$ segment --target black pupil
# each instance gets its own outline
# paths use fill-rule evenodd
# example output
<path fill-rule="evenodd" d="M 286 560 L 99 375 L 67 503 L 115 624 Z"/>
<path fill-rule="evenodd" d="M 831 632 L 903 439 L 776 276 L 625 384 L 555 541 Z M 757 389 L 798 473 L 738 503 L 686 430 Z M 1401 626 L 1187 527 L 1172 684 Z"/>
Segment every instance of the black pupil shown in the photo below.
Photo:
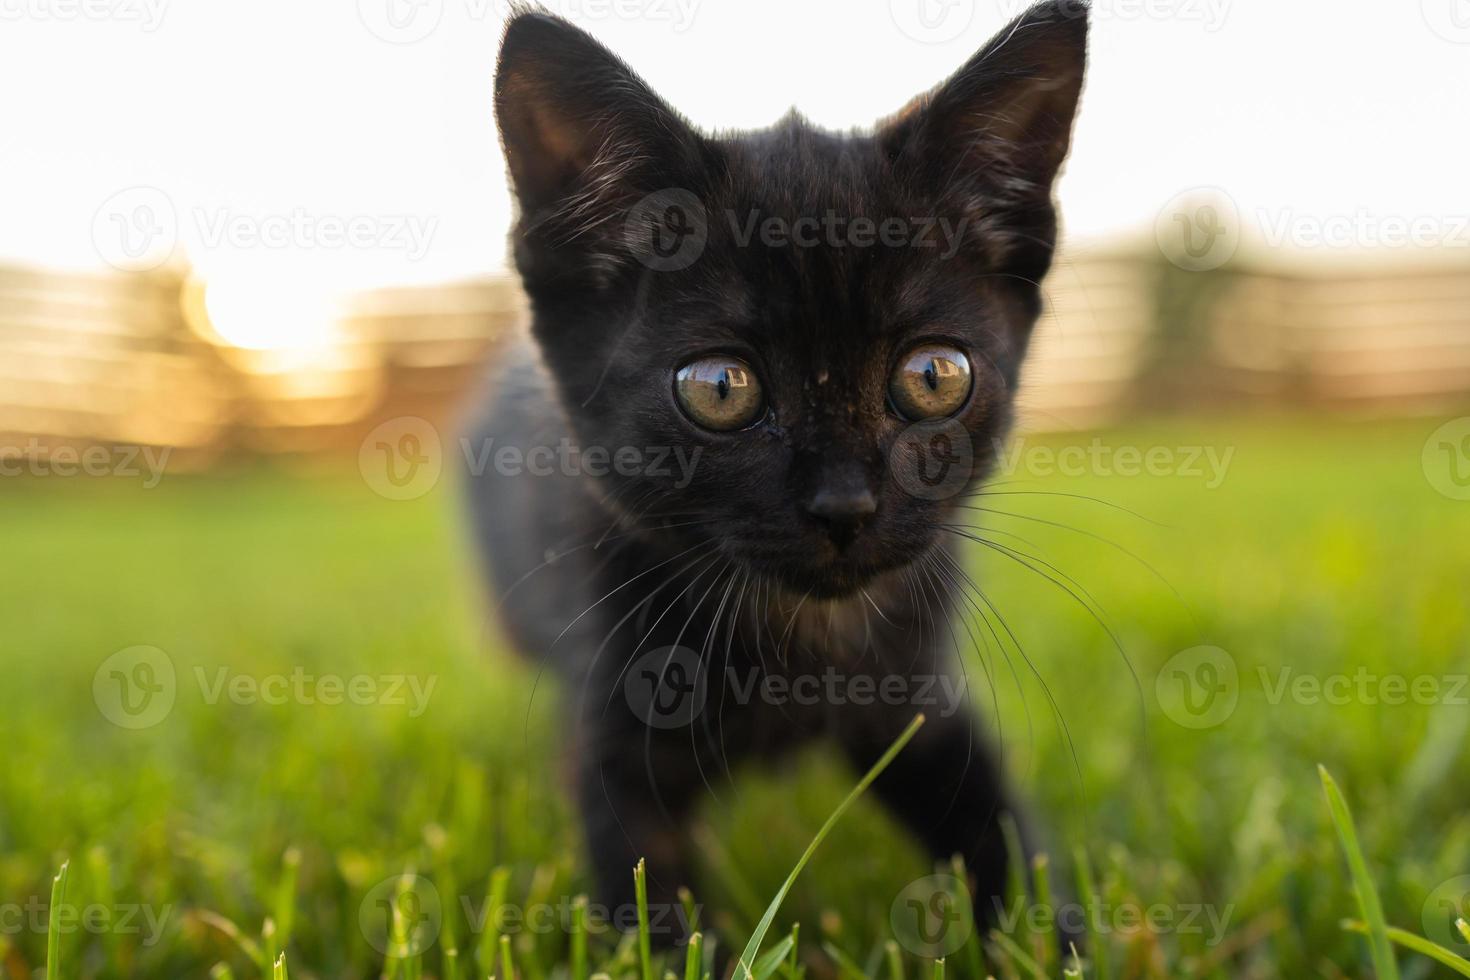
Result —
<path fill-rule="evenodd" d="M 927 385 L 931 391 L 937 391 L 939 381 L 937 369 L 935 361 L 931 360 L 924 370 L 924 377 Z"/>
<path fill-rule="evenodd" d="M 730 384 L 728 378 L 728 370 L 722 372 L 716 383 L 717 391 L 721 400 L 727 399 L 730 388 Z"/>

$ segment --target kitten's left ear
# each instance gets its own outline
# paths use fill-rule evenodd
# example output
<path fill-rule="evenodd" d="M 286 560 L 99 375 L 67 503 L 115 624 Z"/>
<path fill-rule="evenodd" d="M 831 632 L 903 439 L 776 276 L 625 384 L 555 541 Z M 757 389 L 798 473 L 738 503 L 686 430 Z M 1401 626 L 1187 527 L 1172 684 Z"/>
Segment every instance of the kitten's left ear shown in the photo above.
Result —
<path fill-rule="evenodd" d="M 958 182 L 966 189 L 988 186 L 1001 198 L 1036 197 L 1049 200 L 1052 185 L 1067 154 L 1085 69 L 1089 10 L 1084 0 L 1051 0 L 1033 6 L 1001 31 L 964 66 L 938 88 L 916 100 L 878 132 L 891 157 L 931 165 L 933 180 Z"/>

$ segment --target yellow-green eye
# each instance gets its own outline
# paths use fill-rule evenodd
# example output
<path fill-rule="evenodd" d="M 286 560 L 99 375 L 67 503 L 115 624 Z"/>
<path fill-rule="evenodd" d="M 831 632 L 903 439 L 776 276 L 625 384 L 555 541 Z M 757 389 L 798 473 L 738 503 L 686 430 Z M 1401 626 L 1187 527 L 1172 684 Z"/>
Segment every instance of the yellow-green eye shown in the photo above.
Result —
<path fill-rule="evenodd" d="M 727 355 L 713 355 L 690 362 L 678 370 L 675 377 L 675 392 L 682 409 L 698 425 L 714 431 L 733 431 L 748 427 L 760 418 L 764 408 L 764 399 L 760 384 L 754 373 L 745 362 Z"/>
<path fill-rule="evenodd" d="M 924 343 L 913 348 L 902 357 L 889 382 L 889 393 L 893 406 L 902 416 L 911 421 L 947 417 L 957 412 L 968 400 L 972 386 L 971 367 L 968 357 L 954 346 L 938 343 Z"/>

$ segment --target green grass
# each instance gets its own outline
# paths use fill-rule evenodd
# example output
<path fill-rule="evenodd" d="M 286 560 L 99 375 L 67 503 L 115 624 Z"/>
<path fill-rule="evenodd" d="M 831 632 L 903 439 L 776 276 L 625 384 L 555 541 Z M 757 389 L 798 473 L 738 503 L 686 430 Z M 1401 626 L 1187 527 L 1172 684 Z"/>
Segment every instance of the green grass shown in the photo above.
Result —
<path fill-rule="evenodd" d="M 482 977 L 510 969 L 527 980 L 641 975 L 639 944 L 600 932 L 579 940 L 560 929 L 533 934 L 485 905 L 573 907 L 588 885 L 578 829 L 560 777 L 566 761 L 552 682 L 507 654 L 485 620 L 451 493 L 396 503 L 375 496 L 353 471 L 289 473 L 259 469 L 166 478 L 151 491 L 124 480 L 7 479 L 0 487 L 1 566 L 0 977 L 42 971 L 55 933 L 61 977 L 151 976 L 273 976 L 281 952 L 295 979 L 380 976 L 393 918 L 410 931 L 429 896 L 438 898 L 437 931 L 409 932 L 397 975 Z M 1041 555 L 1094 598 L 1118 643 L 1073 599 L 997 550 L 976 548 L 968 564 L 1025 649 L 972 651 L 976 692 L 1017 783 L 1046 822 L 1051 889 L 1059 900 L 1089 894 L 1111 910 L 1163 908 L 1190 928 L 1123 927 L 1093 941 L 1085 977 L 1372 976 L 1371 945 L 1342 921 L 1359 913 L 1359 896 L 1316 774 L 1320 763 L 1338 777 L 1392 942 L 1426 934 L 1426 902 L 1441 883 L 1470 873 L 1470 709 L 1462 704 L 1377 704 L 1363 698 L 1292 698 L 1296 679 L 1382 675 L 1451 679 L 1470 672 L 1470 506 L 1436 494 L 1419 467 L 1424 438 L 1441 422 L 1170 421 L 1099 433 L 1108 445 L 1235 447 L 1227 477 L 1216 490 L 1189 476 L 1015 475 L 979 504 L 1081 529 L 974 512 L 1006 546 Z M 798 955 L 768 965 L 782 976 L 933 975 L 933 963 L 892 946 L 891 906 L 906 884 L 935 870 L 866 798 L 838 823 L 784 898 L 763 953 L 801 927 Z M 701 817 L 703 955 L 739 952 L 810 841 L 858 777 L 818 749 L 779 772 L 750 772 Z M 224 668 L 226 677 L 404 675 L 435 684 L 421 714 L 403 705 L 244 703 L 204 695 Z M 94 674 L 111 653 L 141 644 L 167 652 L 179 680 L 175 706 L 156 726 L 127 731 L 105 718 L 93 698 Z M 1161 710 L 1155 681 L 1175 654 L 1204 644 L 1227 650 L 1239 674 L 1234 712 L 1213 728 L 1183 727 Z M 948 954 L 946 976 L 1028 976 L 1025 960 L 1071 965 L 1030 938 L 1051 928 L 1021 922 L 1005 940 Z M 108 911 L 107 922 L 47 928 L 53 877 L 68 857 L 67 907 Z M 1455 974 L 1405 946 L 1398 956 L 1405 980 Z M 682 952 L 650 962 L 656 976 L 692 969 Z M 1087 445 L 1091 435 L 1029 439 L 1027 446 Z M 1435 941 L 1451 944 L 1453 916 Z"/>

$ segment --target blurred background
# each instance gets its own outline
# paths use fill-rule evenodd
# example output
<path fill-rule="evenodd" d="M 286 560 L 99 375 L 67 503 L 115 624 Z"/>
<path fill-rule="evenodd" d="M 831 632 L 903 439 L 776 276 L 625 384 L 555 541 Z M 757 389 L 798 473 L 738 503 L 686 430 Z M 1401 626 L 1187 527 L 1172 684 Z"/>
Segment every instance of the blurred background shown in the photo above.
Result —
<path fill-rule="evenodd" d="M 513 211 L 491 113 L 491 82 L 504 0 L 0 0 L 0 612 L 0 733 L 0 977 L 30 977 L 44 957 L 45 931 L 11 910 L 45 906 L 54 868 L 71 857 L 76 900 L 151 909 L 158 933 L 69 933 L 63 950 L 79 976 L 201 976 L 218 961 L 258 974 L 215 912 L 252 935 L 296 909 L 270 942 L 292 953 L 292 976 L 376 976 L 383 938 L 356 918 L 408 867 L 433 878 L 447 910 L 504 866 L 512 895 L 572 895 L 585 887 L 576 826 L 556 774 L 563 747 L 554 696 L 501 646 L 485 610 L 454 498 L 452 438 L 467 396 L 526 313 L 504 247 Z M 1453 946 L 1447 908 L 1470 913 L 1470 717 L 1464 687 L 1470 668 L 1470 252 L 1470 7 L 1465 0 L 1095 0 L 1089 75 L 1072 155 L 1058 190 L 1066 234 L 1022 392 L 1022 430 L 986 524 L 1066 571 L 1071 597 L 989 550 L 969 561 L 1016 631 L 981 696 L 1019 784 L 1051 826 L 1058 868 L 1086 852 L 1110 901 L 1207 908 L 1229 922 L 1220 933 L 1124 929 L 1115 939 L 1123 976 L 1367 976 L 1362 945 L 1338 925 L 1356 910 L 1315 779 L 1321 761 L 1343 780 L 1392 921 Z M 943 79 L 1021 8 L 1020 0 L 552 0 L 546 5 L 606 42 L 695 123 L 711 129 L 763 127 L 795 106 L 819 125 L 866 126 Z M 741 936 L 851 779 L 831 758 L 813 757 L 795 782 L 760 773 L 707 818 L 699 837 L 713 926 Z M 869 966 L 889 933 L 889 904 L 925 863 L 866 805 L 844 821 L 782 913 Z M 424 703 L 326 704 L 306 693 L 275 700 L 219 693 L 303 672 L 312 677 L 410 678 Z M 530 980 L 565 953 L 553 937 L 516 938 Z M 119 676 L 145 683 L 141 717 L 110 686 Z M 393 451 L 410 445 L 434 452 L 399 481 Z M 1430 680 L 1431 696 L 1390 698 L 1391 680 Z"/>
<path fill-rule="evenodd" d="M 174 465 L 202 465 L 223 454 L 301 454 L 351 447 L 377 420 L 411 414 L 442 420 L 522 309 L 504 254 L 512 212 L 488 98 L 504 0 L 375 0 L 320 6 L 265 2 L 244 7 L 170 0 L 113 0 L 73 10 L 61 0 L 10 0 L 0 38 L 0 76 L 12 96 L 0 110 L 0 372 L 0 434 L 27 453 L 93 440 L 175 446 Z M 1272 4 L 1217 0 L 1119 3 L 1098 5 L 1085 106 L 1060 192 L 1067 246 L 1048 284 L 1050 311 L 1029 376 L 1026 420 L 1035 427 L 1075 428 L 1142 407 L 1239 404 L 1378 413 L 1433 412 L 1470 392 L 1470 211 L 1464 191 L 1470 21 L 1453 1 Z M 560 0 L 556 7 L 618 51 L 696 123 L 711 129 L 765 126 L 793 105 L 825 127 L 865 126 L 944 78 L 1020 7 L 1020 0 L 894 0 L 837 16 L 824 6 L 679 0 Z"/>

